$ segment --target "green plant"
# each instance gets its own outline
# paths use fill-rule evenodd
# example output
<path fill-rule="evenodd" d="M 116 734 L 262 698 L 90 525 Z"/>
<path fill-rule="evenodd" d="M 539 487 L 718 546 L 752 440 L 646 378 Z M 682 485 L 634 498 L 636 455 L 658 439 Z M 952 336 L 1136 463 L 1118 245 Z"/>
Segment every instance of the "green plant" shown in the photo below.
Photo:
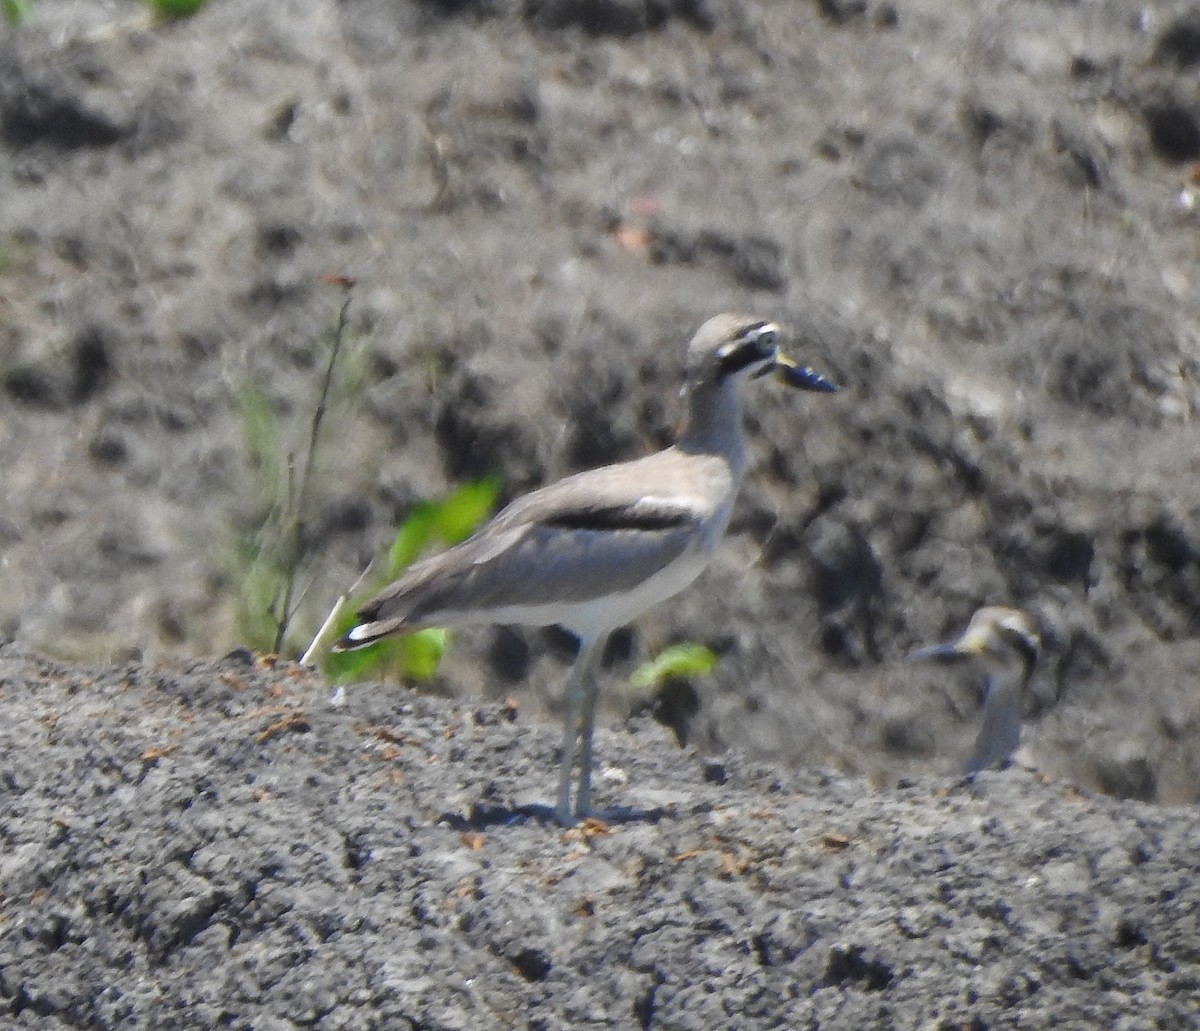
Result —
<path fill-rule="evenodd" d="M 272 543 L 258 538 L 243 538 L 236 541 L 229 558 L 229 567 L 238 584 L 237 613 L 237 627 L 240 640 L 256 650 L 269 651 L 278 629 L 278 621 L 275 615 L 279 601 L 282 572 Z"/>
<path fill-rule="evenodd" d="M 154 15 L 161 20 L 174 20 L 190 17 L 197 13 L 205 4 L 208 0 L 146 0 Z"/>
<path fill-rule="evenodd" d="M 387 553 L 383 568 L 373 582 L 377 588 L 395 578 L 433 544 L 454 545 L 469 536 L 494 510 L 501 484 L 497 477 L 487 477 L 460 487 L 442 501 L 424 501 L 415 506 L 399 529 Z M 361 680 L 394 678 L 427 679 L 436 672 L 448 640 L 447 631 L 440 629 L 429 629 L 390 639 L 356 651 L 325 654 L 320 665 L 333 682 L 340 684 Z M 309 651 L 310 655 L 331 627 L 342 637 L 356 622 L 353 610 L 343 611 L 344 595 Z"/>
<path fill-rule="evenodd" d="M 263 511 L 255 531 L 236 541 L 231 558 L 239 587 L 239 629 L 246 644 L 279 653 L 284 647 L 297 604 L 297 584 L 306 556 L 304 537 L 322 427 L 329 406 L 339 359 L 342 353 L 354 281 L 346 277 L 336 276 L 327 279 L 345 293 L 333 329 L 328 361 L 315 399 L 299 480 L 294 477 L 295 457 L 284 449 L 285 428 L 270 398 L 259 388 L 245 384 L 235 392 L 234 402 L 247 452 L 255 471 L 258 499 Z"/>
<path fill-rule="evenodd" d="M 12 26 L 18 26 L 33 17 L 33 0 L 2 0 L 2 7 L 5 20 Z"/>
<path fill-rule="evenodd" d="M 296 492 L 289 491 L 289 521 L 284 534 L 282 595 L 278 611 L 278 628 L 272 651 L 278 652 L 282 647 L 293 612 L 292 606 L 297 577 L 303 556 L 303 534 L 308 512 L 308 498 L 315 467 L 315 460 L 322 424 L 327 411 L 332 384 L 345 333 L 353 286 L 353 280 L 346 279 L 341 282 L 345 296 L 337 317 L 328 361 L 318 394 L 310 427 L 309 439 L 299 483 Z"/>
<path fill-rule="evenodd" d="M 704 675 L 712 671 L 718 660 L 716 654 L 706 646 L 692 642 L 683 642 L 667 647 L 652 659 L 639 667 L 630 677 L 631 686 L 638 689 L 655 689 L 671 678 L 684 679 Z"/>
<path fill-rule="evenodd" d="M 256 489 L 261 501 L 273 505 L 279 501 L 288 473 L 286 454 L 283 450 L 283 431 L 280 418 L 270 398 L 259 387 L 249 384 L 237 386 L 234 395 L 234 408 L 241 430 L 242 439 L 256 474 Z"/>

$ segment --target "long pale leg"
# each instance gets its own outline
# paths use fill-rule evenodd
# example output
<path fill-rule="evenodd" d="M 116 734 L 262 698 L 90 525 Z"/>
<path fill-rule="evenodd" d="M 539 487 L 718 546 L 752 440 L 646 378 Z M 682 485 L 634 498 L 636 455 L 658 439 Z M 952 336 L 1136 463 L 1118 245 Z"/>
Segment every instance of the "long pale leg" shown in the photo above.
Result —
<path fill-rule="evenodd" d="M 597 645 L 582 678 L 583 696 L 580 726 L 580 769 L 575 811 L 576 818 L 582 819 L 591 814 L 591 773 L 593 758 L 593 736 L 595 712 L 599 693 L 599 683 L 596 673 L 602 651 L 603 639 Z"/>
<path fill-rule="evenodd" d="M 583 639 L 580 643 L 580 648 L 564 689 L 564 727 L 559 776 L 559 786 L 555 815 L 561 825 L 568 826 L 573 822 L 571 807 L 571 787 L 580 729 L 580 718 L 586 703 L 588 684 L 592 681 L 591 668 L 599 641 Z"/>

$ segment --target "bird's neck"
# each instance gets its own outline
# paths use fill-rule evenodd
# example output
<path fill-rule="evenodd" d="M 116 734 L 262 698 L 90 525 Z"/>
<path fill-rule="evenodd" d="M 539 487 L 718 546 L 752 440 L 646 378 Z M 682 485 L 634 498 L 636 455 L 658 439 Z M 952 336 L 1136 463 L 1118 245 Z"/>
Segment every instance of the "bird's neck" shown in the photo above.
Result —
<path fill-rule="evenodd" d="M 989 671 L 988 680 L 991 689 L 1010 694 L 1014 697 L 1021 698 L 1027 690 L 1034 674 L 1035 663 L 1031 657 L 1012 651 L 996 662 Z"/>
<path fill-rule="evenodd" d="M 687 417 L 677 445 L 678 449 L 686 453 L 715 455 L 725 458 L 736 475 L 741 475 L 745 462 L 740 398 L 736 383 L 728 380 L 717 385 L 703 384 L 690 386 L 686 392 Z"/>
<path fill-rule="evenodd" d="M 974 772 L 1011 758 L 1020 745 L 1023 697 L 1032 675 L 1032 667 L 1014 657 L 1012 661 L 989 672 L 984 703 L 982 725 L 966 768 L 968 772 Z"/>

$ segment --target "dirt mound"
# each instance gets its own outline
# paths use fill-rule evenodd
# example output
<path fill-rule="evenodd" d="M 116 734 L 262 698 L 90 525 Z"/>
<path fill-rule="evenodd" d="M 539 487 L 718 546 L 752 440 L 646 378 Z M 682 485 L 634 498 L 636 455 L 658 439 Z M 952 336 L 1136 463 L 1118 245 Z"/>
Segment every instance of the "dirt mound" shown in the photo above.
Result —
<path fill-rule="evenodd" d="M 602 734 L 600 804 L 620 808 L 620 820 L 563 831 L 547 819 L 554 792 L 556 733 L 507 705 L 446 703 L 396 690 L 354 689 L 342 706 L 330 706 L 327 684 L 286 665 L 269 670 L 236 656 L 214 667 L 70 669 L 8 654 L 1 658 L 5 917 L 0 932 L 0 1005 L 16 1027 L 158 1028 L 799 1027 L 1094 1027 L 1134 1013 L 1148 1025 L 1182 1031 L 1200 1018 L 1200 914 L 1193 895 L 1200 822 L 1194 813 L 1090 796 L 1015 769 L 954 783 L 926 777 L 883 792 L 832 773 L 787 774 L 739 760 L 707 761 L 672 748 L 650 722 L 635 734 Z"/>
<path fill-rule="evenodd" d="M 243 999 L 268 999 L 279 1026 L 396 1026 L 462 1026 L 475 1003 L 532 1025 L 755 1026 L 754 1009 L 848 1027 L 911 1013 L 945 1028 L 1108 1018 L 1137 994 L 1164 1027 L 1186 1026 L 1197 975 L 1181 929 L 1196 923 L 1170 879 L 1196 869 L 1190 813 L 1073 796 L 1063 785 L 1167 805 L 1200 801 L 1200 453 L 1194 445 L 1200 314 L 1196 274 L 1200 145 L 1196 4 L 847 2 L 285 0 L 211 0 L 194 19 L 153 25 L 135 0 L 37 0 L 32 18 L 0 37 L 0 554 L 0 635 L 25 651 L 132 665 L 45 676 L 16 658 L 1 701 L 14 707 L 5 788 L 34 821 L 8 829 L 2 993 L 30 1026 L 152 1026 L 154 1006 L 249 1022 Z M 756 391 L 749 416 L 751 467 L 721 556 L 696 587 L 618 636 L 608 654 L 605 726 L 642 728 L 603 746 L 639 769 L 618 796 L 668 815 L 567 844 L 538 822 L 478 822 L 554 761 L 533 724 L 553 715 L 570 648 L 553 635 L 489 629 L 458 634 L 432 691 L 456 696 L 459 708 L 371 689 L 363 717 L 321 707 L 322 685 L 281 674 L 237 694 L 221 670 L 156 674 L 148 663 L 211 657 L 260 638 L 266 603 L 253 559 L 305 438 L 343 291 L 327 275 L 353 276 L 346 359 L 334 394 L 304 538 L 303 601 L 287 651 L 298 652 L 335 598 L 420 500 L 496 473 L 508 498 L 558 475 L 658 448 L 671 439 L 684 340 L 717 310 L 752 310 L 789 327 L 789 349 L 844 386 L 833 398 Z M 982 603 L 1028 607 L 1048 630 L 1021 760 L 1046 773 L 952 781 L 980 718 L 973 675 L 905 664 L 909 649 L 953 635 Z M 618 686 L 641 661 L 677 639 L 704 642 L 721 655 L 716 672 L 670 699 L 635 697 Z M 434 754 L 457 771 L 399 812 L 388 748 Z M 247 737 L 195 736 L 226 691 L 262 712 Z M 629 715 L 648 706 L 689 714 L 690 753 Z M 88 712 L 96 722 L 56 759 L 39 744 Z M 439 735 L 460 724 L 476 749 L 455 760 Z M 488 902 L 521 876 L 535 905 Z M 490 704 L 512 693 L 521 701 L 520 734 Z M 346 774 L 368 754 L 386 784 Z M 484 969 L 518 993 L 481 996 Z M 482 774 L 509 747 L 512 778 Z M 354 727 L 404 725 L 393 742 Z M 463 971 L 452 992 L 430 970 Z"/>

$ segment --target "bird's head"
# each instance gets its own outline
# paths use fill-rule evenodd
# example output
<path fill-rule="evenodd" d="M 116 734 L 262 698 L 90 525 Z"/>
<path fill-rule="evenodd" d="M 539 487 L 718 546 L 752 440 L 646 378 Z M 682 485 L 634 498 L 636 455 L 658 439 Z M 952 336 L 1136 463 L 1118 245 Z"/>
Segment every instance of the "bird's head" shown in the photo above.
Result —
<path fill-rule="evenodd" d="M 732 313 L 725 313 L 711 318 L 700 327 L 689 345 L 687 361 L 687 381 L 690 389 L 706 386 L 716 386 L 733 379 L 756 378 L 771 374 L 783 384 L 799 389 L 831 393 L 838 389 L 833 383 L 809 367 L 800 365 L 781 351 L 778 345 L 779 326 L 772 322 Z"/>
<path fill-rule="evenodd" d="M 999 606 L 985 606 L 976 611 L 962 634 L 949 641 L 918 649 L 908 654 L 911 660 L 936 659 L 946 661 L 975 657 L 983 660 L 988 667 L 1018 666 L 1029 673 L 1036 663 L 1042 644 L 1042 636 L 1034 617 L 1022 610 Z"/>

